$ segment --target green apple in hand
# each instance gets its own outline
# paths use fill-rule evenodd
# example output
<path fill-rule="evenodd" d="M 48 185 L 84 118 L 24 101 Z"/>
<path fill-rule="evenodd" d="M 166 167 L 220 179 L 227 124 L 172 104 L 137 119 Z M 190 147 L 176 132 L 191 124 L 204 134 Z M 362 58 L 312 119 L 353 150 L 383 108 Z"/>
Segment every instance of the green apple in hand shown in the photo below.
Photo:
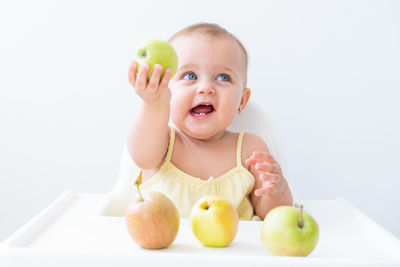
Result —
<path fill-rule="evenodd" d="M 142 195 L 139 188 L 139 182 L 136 183 L 138 190 L 138 197 L 131 202 L 127 210 L 125 215 L 128 231 L 133 240 L 143 248 L 154 249 L 159 249 L 167 247 L 174 241 L 177 235 L 179 227 L 180 219 L 179 213 L 176 207 L 170 199 L 160 192 L 151 191 L 146 194 Z"/>
<path fill-rule="evenodd" d="M 178 65 L 178 57 L 175 50 L 172 45 L 165 41 L 154 39 L 156 40 L 151 40 L 142 45 L 137 49 L 135 61 L 138 63 L 137 72 L 139 71 L 140 66 L 144 63 L 149 63 L 149 70 L 147 78 L 150 79 L 152 74 L 154 65 L 158 64 L 162 65 L 163 68 L 160 80 L 168 67 L 172 72 L 171 79 L 176 72 Z"/>
<path fill-rule="evenodd" d="M 266 216 L 262 225 L 261 236 L 261 240 L 264 246 L 271 255 L 278 256 L 307 256 L 313 251 L 318 241 L 319 235 L 319 228 L 317 223 L 313 217 L 303 210 L 303 206 L 300 207 L 282 206 L 272 209 Z"/>
<path fill-rule="evenodd" d="M 208 195 L 210 196 L 205 196 L 198 200 L 192 207 L 190 215 L 192 229 L 195 236 L 204 246 L 217 247 L 223 247 L 228 245 L 232 242 L 236 235 L 238 227 L 238 220 L 239 222 L 238 214 L 235 207 L 227 200 L 219 196 Z"/>

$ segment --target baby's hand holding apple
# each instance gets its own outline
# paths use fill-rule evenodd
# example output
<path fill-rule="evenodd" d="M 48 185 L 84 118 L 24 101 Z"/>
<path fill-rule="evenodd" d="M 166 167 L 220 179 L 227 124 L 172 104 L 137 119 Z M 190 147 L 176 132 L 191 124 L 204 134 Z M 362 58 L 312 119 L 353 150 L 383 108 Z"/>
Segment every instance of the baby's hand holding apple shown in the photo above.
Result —
<path fill-rule="evenodd" d="M 147 42 L 137 48 L 135 60 L 131 65 L 129 69 L 129 81 L 135 88 L 138 95 L 143 99 L 145 103 L 152 107 L 161 108 L 168 106 L 171 98 L 171 93 L 168 87 L 169 81 L 176 72 L 178 65 L 178 56 L 173 46 L 166 41 L 154 39 Z M 164 67 L 165 72 L 162 71 Z"/>
<path fill-rule="evenodd" d="M 133 61 L 129 69 L 129 81 L 134 88 L 137 94 L 142 98 L 144 102 L 152 106 L 159 107 L 169 105 L 171 93 L 168 87 L 169 82 L 172 73 L 171 69 L 166 69 L 164 74 L 161 79 L 162 66 L 158 64 L 154 65 L 152 75 L 148 81 L 149 65 L 146 63 L 142 64 L 137 75 L 137 69 L 138 65 L 136 61 Z"/>

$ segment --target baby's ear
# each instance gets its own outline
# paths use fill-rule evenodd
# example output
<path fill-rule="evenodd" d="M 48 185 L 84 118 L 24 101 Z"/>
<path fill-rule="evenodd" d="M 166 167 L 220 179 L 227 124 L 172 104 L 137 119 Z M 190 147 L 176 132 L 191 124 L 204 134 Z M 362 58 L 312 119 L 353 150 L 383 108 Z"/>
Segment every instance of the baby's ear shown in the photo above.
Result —
<path fill-rule="evenodd" d="M 251 92 L 250 88 L 244 88 L 241 99 L 240 105 L 238 110 L 238 114 L 241 114 L 245 108 L 250 98 Z"/>

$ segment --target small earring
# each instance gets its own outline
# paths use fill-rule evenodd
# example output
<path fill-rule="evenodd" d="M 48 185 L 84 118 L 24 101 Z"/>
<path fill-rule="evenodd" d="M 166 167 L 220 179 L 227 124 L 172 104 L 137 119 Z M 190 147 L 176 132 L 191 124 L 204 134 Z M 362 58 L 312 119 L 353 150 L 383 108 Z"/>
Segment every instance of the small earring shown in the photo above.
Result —
<path fill-rule="evenodd" d="M 239 106 L 239 107 L 238 111 L 241 112 L 242 110 L 242 106 Z"/>

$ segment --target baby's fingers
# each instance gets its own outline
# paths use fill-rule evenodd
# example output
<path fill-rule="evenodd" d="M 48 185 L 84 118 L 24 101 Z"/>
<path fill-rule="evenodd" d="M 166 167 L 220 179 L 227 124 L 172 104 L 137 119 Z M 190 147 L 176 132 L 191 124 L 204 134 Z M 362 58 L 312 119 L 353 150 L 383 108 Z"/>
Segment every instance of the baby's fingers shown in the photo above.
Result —
<path fill-rule="evenodd" d="M 147 85 L 147 77 L 149 70 L 149 65 L 146 63 L 145 63 L 140 66 L 140 67 L 138 75 L 137 75 L 135 87 L 138 90 L 145 90 Z"/>
<path fill-rule="evenodd" d="M 264 182 L 267 182 L 276 183 L 280 182 L 281 178 L 281 176 L 277 174 L 267 173 L 263 173 L 259 175 L 259 179 Z"/>
<path fill-rule="evenodd" d="M 159 86 L 161 73 L 162 73 L 162 66 L 158 64 L 156 64 L 155 66 L 154 64 L 153 71 L 152 76 L 151 76 L 147 86 L 147 90 L 149 90 L 149 92 L 156 92 Z"/>
<path fill-rule="evenodd" d="M 252 154 L 247 160 L 246 158 L 245 164 L 249 165 L 253 165 L 256 164 L 257 160 L 256 159 Z"/>
<path fill-rule="evenodd" d="M 263 163 L 256 163 L 255 165 L 255 169 L 259 172 L 267 172 L 277 174 L 281 173 L 280 172 L 280 168 L 278 164 L 272 164 L 265 162 L 261 162 Z"/>
<path fill-rule="evenodd" d="M 261 162 L 264 161 L 270 163 L 277 163 L 275 159 L 272 155 L 272 154 L 264 152 L 258 151 L 254 151 L 252 155 L 253 156 L 256 158 L 257 162 Z"/>
<path fill-rule="evenodd" d="M 245 161 L 245 164 L 249 165 L 253 165 L 257 163 L 267 162 L 268 163 L 277 163 L 272 155 L 269 153 L 258 151 L 254 151 L 250 157 Z"/>
<path fill-rule="evenodd" d="M 168 86 L 171 76 L 172 72 L 171 69 L 166 69 L 166 70 L 162 79 L 159 86 L 161 88 L 159 89 L 164 89 L 168 88 Z"/>
<path fill-rule="evenodd" d="M 137 64 L 134 60 L 129 67 L 128 74 L 129 81 L 132 86 L 135 86 L 136 82 L 137 65 Z"/>

